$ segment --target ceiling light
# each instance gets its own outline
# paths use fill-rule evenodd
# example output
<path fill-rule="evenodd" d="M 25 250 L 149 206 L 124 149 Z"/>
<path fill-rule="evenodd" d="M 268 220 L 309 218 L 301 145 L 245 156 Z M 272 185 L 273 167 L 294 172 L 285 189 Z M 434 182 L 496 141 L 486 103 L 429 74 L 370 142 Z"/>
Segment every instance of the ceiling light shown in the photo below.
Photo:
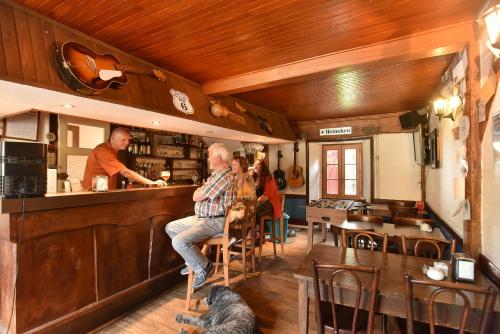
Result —
<path fill-rule="evenodd" d="M 152 124 L 154 125 L 158 125 L 161 123 L 158 121 L 152 121 Z"/>
<path fill-rule="evenodd" d="M 61 106 L 65 108 L 73 108 L 76 106 L 69 104 L 62 104 Z"/>

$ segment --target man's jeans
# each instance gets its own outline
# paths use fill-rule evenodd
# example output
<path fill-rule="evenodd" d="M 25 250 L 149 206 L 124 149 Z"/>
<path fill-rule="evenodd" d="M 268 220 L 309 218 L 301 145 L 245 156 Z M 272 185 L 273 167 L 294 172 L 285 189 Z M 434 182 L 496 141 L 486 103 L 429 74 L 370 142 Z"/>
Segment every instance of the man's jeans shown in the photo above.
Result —
<path fill-rule="evenodd" d="M 209 261 L 206 256 L 203 255 L 197 244 L 214 236 L 223 232 L 225 221 L 225 217 L 213 218 L 198 218 L 195 216 L 191 216 L 168 223 L 165 228 L 166 232 L 172 240 L 172 246 L 183 258 L 188 266 L 192 268 L 194 272 L 198 273 L 205 269 Z"/>

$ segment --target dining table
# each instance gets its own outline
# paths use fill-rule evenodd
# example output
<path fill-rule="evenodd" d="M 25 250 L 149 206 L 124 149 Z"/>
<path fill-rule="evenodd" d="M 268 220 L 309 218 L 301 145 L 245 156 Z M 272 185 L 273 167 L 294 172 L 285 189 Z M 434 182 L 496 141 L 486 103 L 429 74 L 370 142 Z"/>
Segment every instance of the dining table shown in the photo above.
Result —
<path fill-rule="evenodd" d="M 309 321 L 309 300 L 314 297 L 312 263 L 313 258 L 320 264 L 341 264 L 357 266 L 378 266 L 380 270 L 380 275 L 378 291 L 379 295 L 377 313 L 385 315 L 406 318 L 405 307 L 405 299 L 403 275 L 409 273 L 416 279 L 422 280 L 426 278 L 422 270 L 424 265 L 432 266 L 434 260 L 425 258 L 351 248 L 337 247 L 325 244 L 316 244 L 304 259 L 294 273 L 294 277 L 298 280 L 299 333 L 303 334 L 307 333 Z M 435 305 L 436 324 L 452 328 L 459 328 L 462 312 L 461 299 L 446 293 Z M 354 307 L 357 288 L 353 279 L 344 275 L 337 275 L 334 280 L 335 284 L 334 289 L 336 303 Z M 427 303 L 434 287 L 419 287 L 414 287 L 414 318 L 419 321 L 428 322 Z M 468 328 L 479 326 L 483 297 L 466 292 L 471 302 L 471 310 L 469 314 Z M 363 288 L 360 307 L 367 310 L 369 301 L 368 287 L 370 286 L 371 277 L 361 272 L 360 277 Z M 475 279 L 472 285 L 485 287 L 490 286 L 496 287 L 486 276 L 476 269 L 474 275 Z M 497 298 L 493 311 L 492 328 L 500 328 L 500 298 Z M 321 287 L 321 298 L 327 300 L 328 296 L 326 283 L 328 279 L 327 273 L 320 273 Z M 444 280 L 448 282 L 455 282 L 449 274 Z"/>
<path fill-rule="evenodd" d="M 346 219 L 339 223 L 334 221 L 329 224 L 331 224 L 342 229 L 375 231 L 382 234 L 387 233 L 393 241 L 403 235 L 410 237 L 427 237 L 444 239 L 444 235 L 440 229 L 436 227 L 429 231 L 422 231 L 419 225 L 407 225 L 387 223 L 379 223 L 355 221 L 349 221 Z M 313 246 L 313 237 L 312 233 L 308 233 L 307 248 L 307 252 L 310 252 Z M 334 236 L 334 241 L 336 245 L 338 245 L 336 233 Z"/>

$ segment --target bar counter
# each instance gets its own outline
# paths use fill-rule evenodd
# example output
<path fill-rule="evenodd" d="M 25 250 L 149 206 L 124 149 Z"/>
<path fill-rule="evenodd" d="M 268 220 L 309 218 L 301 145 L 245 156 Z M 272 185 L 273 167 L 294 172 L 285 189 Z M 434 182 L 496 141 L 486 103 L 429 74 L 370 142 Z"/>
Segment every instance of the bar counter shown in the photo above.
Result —
<path fill-rule="evenodd" d="M 181 279 L 179 271 L 183 264 L 182 260 L 172 248 L 170 239 L 164 231 L 165 225 L 172 220 L 191 214 L 194 206 L 192 195 L 196 186 L 169 186 L 164 188 L 118 190 L 102 193 L 83 192 L 54 194 L 38 198 L 14 199 L 4 199 L 0 201 L 0 332 L 4 332 L 11 318 L 12 302 L 15 301 L 9 333 L 83 333 L 99 326 L 177 284 Z M 17 285 L 14 299 L 13 296 L 17 272 Z"/>

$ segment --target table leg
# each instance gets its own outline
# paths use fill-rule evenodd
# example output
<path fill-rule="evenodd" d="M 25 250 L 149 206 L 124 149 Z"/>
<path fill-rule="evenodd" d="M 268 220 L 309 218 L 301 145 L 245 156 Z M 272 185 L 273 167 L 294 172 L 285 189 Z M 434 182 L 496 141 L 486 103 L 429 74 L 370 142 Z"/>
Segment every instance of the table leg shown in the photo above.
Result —
<path fill-rule="evenodd" d="M 313 242 L 313 229 L 314 225 L 312 221 L 308 221 L 307 239 L 307 253 L 308 253 L 312 250 Z"/>
<path fill-rule="evenodd" d="M 327 238 L 327 233 L 326 224 L 324 223 L 321 224 L 322 234 L 322 242 L 325 242 Z"/>
<path fill-rule="evenodd" d="M 299 334 L 308 334 L 308 324 L 309 304 L 309 300 L 307 292 L 307 282 L 303 281 L 304 280 L 299 280 L 298 293 L 298 302 L 299 324 Z"/>

